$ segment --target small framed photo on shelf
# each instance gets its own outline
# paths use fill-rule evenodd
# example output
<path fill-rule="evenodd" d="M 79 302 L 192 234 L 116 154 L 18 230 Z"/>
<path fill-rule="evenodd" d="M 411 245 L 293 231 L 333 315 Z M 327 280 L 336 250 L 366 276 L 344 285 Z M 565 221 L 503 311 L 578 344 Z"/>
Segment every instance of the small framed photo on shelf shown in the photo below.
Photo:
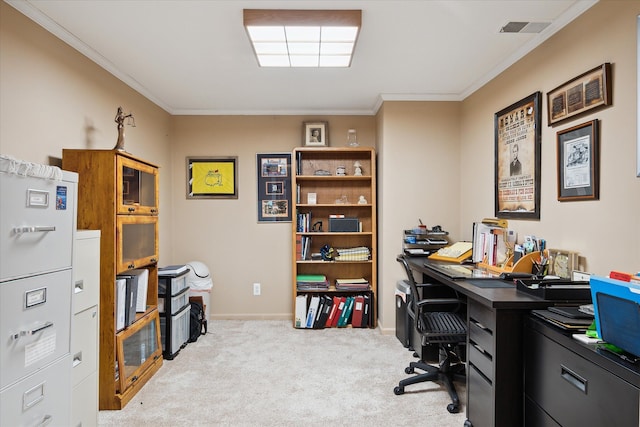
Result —
<path fill-rule="evenodd" d="M 575 126 L 557 133 L 557 139 L 558 201 L 595 200 L 599 199 L 599 162 L 598 119 Z"/>
<path fill-rule="evenodd" d="M 550 265 L 549 274 L 557 276 L 564 279 L 571 279 L 573 271 L 578 269 L 578 252 L 555 249 L 549 249 Z"/>
<path fill-rule="evenodd" d="M 324 121 L 317 122 L 303 122 L 303 142 L 304 146 L 318 147 L 327 146 L 329 145 L 328 136 L 328 122 Z"/>

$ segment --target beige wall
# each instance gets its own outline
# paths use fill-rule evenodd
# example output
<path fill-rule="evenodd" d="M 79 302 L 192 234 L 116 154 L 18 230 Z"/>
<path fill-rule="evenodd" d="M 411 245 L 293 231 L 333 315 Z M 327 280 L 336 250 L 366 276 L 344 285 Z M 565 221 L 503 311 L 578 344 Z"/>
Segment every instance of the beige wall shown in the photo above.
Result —
<path fill-rule="evenodd" d="M 302 145 L 302 123 L 307 120 L 324 120 L 329 122 L 329 145 L 334 146 L 346 146 L 347 129 L 355 127 L 361 145 L 373 146 L 375 142 L 375 118 L 371 116 L 328 116 L 324 117 L 284 116 L 175 116 L 172 121 L 172 191 L 175 196 L 172 204 L 174 224 L 170 251 L 172 262 L 188 262 L 194 260 L 204 262 L 212 272 L 211 315 L 215 318 L 229 318 L 290 319 L 293 310 L 292 293 L 292 272 L 291 223 L 257 222 L 257 176 L 256 153 L 290 152 L 294 147 Z M 238 156 L 239 198 L 222 200 L 187 200 L 185 164 L 187 156 Z M 261 282 L 261 296 L 253 296 L 253 282 Z"/>
<path fill-rule="evenodd" d="M 461 104 L 456 102 L 386 102 L 377 115 L 380 132 L 378 146 L 379 240 L 378 244 L 379 260 L 378 271 L 379 285 L 378 296 L 380 327 L 387 331 L 395 330 L 395 283 L 405 275 L 395 257 L 401 252 L 403 231 L 417 226 L 420 220 L 430 228 L 439 224 L 450 233 L 450 239 L 459 240 L 460 170 L 459 118 Z"/>
<path fill-rule="evenodd" d="M 439 224 L 451 232 L 452 239 L 470 239 L 471 222 L 493 214 L 493 117 L 495 112 L 536 91 L 545 92 L 603 62 L 613 62 L 614 97 L 613 106 L 554 127 L 547 127 L 545 117 L 542 132 L 542 195 L 540 221 L 510 221 L 521 236 L 528 233 L 546 237 L 552 247 L 579 250 L 585 259 L 585 269 L 604 275 L 610 269 L 637 271 L 640 267 L 640 179 L 635 177 L 636 140 L 635 19 L 640 10 L 638 2 L 604 0 L 507 71 L 461 103 L 386 102 L 376 116 L 339 116 L 317 117 L 290 116 L 172 117 L 12 8 L 0 2 L 0 153 L 36 162 L 58 163 L 63 148 L 113 148 L 116 139 L 115 112 L 118 106 L 135 113 L 137 128 L 126 128 L 127 150 L 161 166 L 161 264 L 201 260 L 211 267 L 213 274 L 212 314 L 217 317 L 288 318 L 291 314 L 291 254 L 290 223 L 258 224 L 256 208 L 256 153 L 285 152 L 300 144 L 302 122 L 307 119 L 329 120 L 331 145 L 344 145 L 347 129 L 354 126 L 363 145 L 376 145 L 379 155 L 379 299 L 380 325 L 386 333 L 394 331 L 394 287 L 403 274 L 394 258 L 400 250 L 402 229 L 414 226 L 420 217 L 429 226 Z M 595 118 L 601 119 L 601 200 L 561 203 L 556 200 L 555 137 L 557 130 Z M 185 157 L 202 155 L 239 156 L 239 200 L 185 200 Z M 263 296 L 251 295 L 252 282 L 263 283 Z"/>
<path fill-rule="evenodd" d="M 169 158 L 170 137 L 169 133 L 170 115 L 27 18 L 4 2 L 0 2 L 0 153 L 28 161 L 61 166 L 62 148 L 112 149 L 116 145 L 117 129 L 114 120 L 118 106 L 122 106 L 125 112 L 133 111 L 137 127 L 125 127 L 125 149 L 131 153 L 161 166 L 160 181 L 160 261 L 168 260 L 164 250 L 169 244 L 168 237 L 172 221 L 169 208 L 171 204 Z"/>
<path fill-rule="evenodd" d="M 602 275 L 613 269 L 637 272 L 640 268 L 640 180 L 636 175 L 636 18 L 640 11 L 640 2 L 620 1 L 605 1 L 597 4 L 534 51 L 463 102 L 461 138 L 462 154 L 460 167 L 462 182 L 469 184 L 461 187 L 462 198 L 460 223 L 462 236 L 470 239 L 470 229 L 465 225 L 494 213 L 493 176 L 494 139 L 493 117 L 496 112 L 537 91 L 543 92 L 542 112 L 541 185 L 540 221 L 511 220 L 510 224 L 519 234 L 519 240 L 527 233 L 546 238 L 550 247 L 580 251 L 585 270 Z M 557 202 L 556 132 L 594 119 L 600 119 L 600 201 Z M 547 110 L 546 93 L 563 83 L 605 62 L 613 63 L 613 106 L 552 126 L 547 126 Z"/>

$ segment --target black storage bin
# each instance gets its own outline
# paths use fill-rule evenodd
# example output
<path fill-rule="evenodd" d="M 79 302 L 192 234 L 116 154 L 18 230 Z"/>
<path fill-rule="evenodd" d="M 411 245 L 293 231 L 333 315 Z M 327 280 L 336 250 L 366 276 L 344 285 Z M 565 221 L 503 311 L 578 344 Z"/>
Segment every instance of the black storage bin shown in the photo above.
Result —
<path fill-rule="evenodd" d="M 396 305 L 396 336 L 405 348 L 412 348 L 412 340 L 413 320 L 409 315 L 408 306 L 411 302 L 412 297 L 409 283 L 405 280 L 401 280 L 397 282 L 395 295 Z"/>

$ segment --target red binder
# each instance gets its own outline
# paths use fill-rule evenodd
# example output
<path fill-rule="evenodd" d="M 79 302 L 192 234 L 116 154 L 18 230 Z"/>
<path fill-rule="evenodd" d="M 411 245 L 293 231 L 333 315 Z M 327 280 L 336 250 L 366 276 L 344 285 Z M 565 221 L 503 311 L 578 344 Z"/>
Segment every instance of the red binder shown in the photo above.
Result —
<path fill-rule="evenodd" d="M 345 306 L 346 301 L 346 297 L 342 296 L 344 297 L 338 297 L 339 301 L 337 305 L 337 309 L 334 317 L 332 321 L 331 327 L 337 327 L 338 321 L 343 310 Z M 334 299 L 334 306 L 336 305 Z"/>
<path fill-rule="evenodd" d="M 332 327 L 333 325 L 333 321 L 339 317 L 339 315 L 336 315 L 338 308 L 339 307 L 341 298 L 337 296 L 333 296 L 333 304 L 325 325 L 325 327 Z"/>
<path fill-rule="evenodd" d="M 362 320 L 364 309 L 364 295 L 356 295 L 355 298 L 352 315 L 352 326 L 358 328 L 362 327 Z"/>

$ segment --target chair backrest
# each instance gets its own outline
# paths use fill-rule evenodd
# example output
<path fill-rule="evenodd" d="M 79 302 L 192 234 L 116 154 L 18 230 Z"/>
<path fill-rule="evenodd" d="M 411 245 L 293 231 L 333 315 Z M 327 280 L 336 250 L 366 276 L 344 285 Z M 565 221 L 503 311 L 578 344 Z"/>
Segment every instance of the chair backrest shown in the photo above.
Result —
<path fill-rule="evenodd" d="M 424 335 L 430 332 L 430 327 L 425 321 L 423 314 L 427 312 L 438 313 L 450 313 L 458 311 L 463 302 L 458 297 L 456 291 L 454 297 L 444 298 L 432 297 L 421 299 L 421 293 L 419 293 L 419 287 L 414 278 L 413 271 L 409 265 L 406 256 L 400 254 L 396 259 L 403 267 L 406 273 L 412 296 L 408 309 L 414 320 L 414 326 L 418 332 Z M 420 284 L 421 289 L 427 286 L 436 286 L 427 284 Z M 444 310 L 443 307 L 449 307 L 449 310 Z"/>

